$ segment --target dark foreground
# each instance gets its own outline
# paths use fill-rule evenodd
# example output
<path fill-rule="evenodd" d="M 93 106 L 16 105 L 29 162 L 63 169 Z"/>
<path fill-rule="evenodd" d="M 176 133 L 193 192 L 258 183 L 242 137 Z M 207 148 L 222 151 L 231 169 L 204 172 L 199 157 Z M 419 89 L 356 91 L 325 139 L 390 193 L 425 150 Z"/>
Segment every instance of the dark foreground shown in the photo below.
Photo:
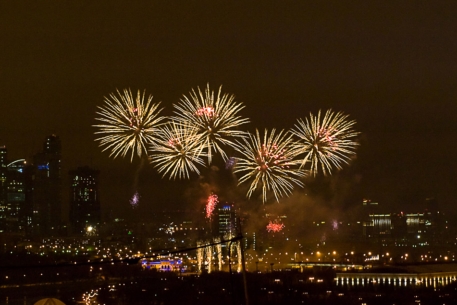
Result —
<path fill-rule="evenodd" d="M 14 285 L 5 285 L 0 288 L 0 304 L 16 305 L 31 304 L 44 297 L 55 297 L 67 304 L 127 304 L 131 305 L 162 304 L 216 304 L 220 305 L 245 304 L 244 283 L 242 274 L 216 273 L 198 275 L 155 272 L 129 266 L 129 273 L 109 274 L 85 279 L 69 278 L 59 282 L 29 283 Z M 258 274 L 249 272 L 246 277 L 249 304 L 356 304 L 360 305 L 391 304 L 399 305 L 406 304 L 457 304 L 457 282 L 435 288 L 414 287 L 403 287 L 373 284 L 361 287 L 335 286 L 333 272 L 320 272 L 302 273 L 289 271 Z"/>

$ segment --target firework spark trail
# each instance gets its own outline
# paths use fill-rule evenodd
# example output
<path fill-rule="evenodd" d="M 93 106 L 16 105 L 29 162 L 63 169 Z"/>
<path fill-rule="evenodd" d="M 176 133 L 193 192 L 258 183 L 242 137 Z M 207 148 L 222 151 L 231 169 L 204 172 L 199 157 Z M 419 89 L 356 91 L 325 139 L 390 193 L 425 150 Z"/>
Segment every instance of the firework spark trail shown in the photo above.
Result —
<path fill-rule="evenodd" d="M 132 197 L 129 202 L 130 202 L 131 207 L 134 208 L 138 207 L 140 196 L 138 192 L 135 192 L 133 196 Z"/>
<path fill-rule="evenodd" d="M 123 157 L 131 150 L 131 162 L 135 153 L 140 157 L 147 152 L 147 144 L 155 141 L 155 135 L 160 122 L 165 118 L 158 116 L 162 109 L 158 109 L 160 103 L 153 104 L 151 94 L 145 101 L 145 92 L 138 91 L 135 99 L 130 90 L 124 89 L 123 94 L 117 90 L 117 95 L 110 93 L 109 98 L 105 97 L 103 106 L 98 106 L 99 111 L 95 113 L 101 116 L 95 119 L 103 124 L 92 125 L 99 129 L 94 134 L 103 134 L 95 140 L 100 142 L 99 146 L 104 147 L 103 151 L 111 149 L 110 157 L 116 157 L 120 155 Z"/>
<path fill-rule="evenodd" d="M 213 255 L 213 246 L 210 245 L 206 247 L 205 246 L 206 260 L 208 267 L 207 269 L 208 273 L 211 273 L 212 269 Z M 209 243 L 208 241 L 207 243 Z"/>
<path fill-rule="evenodd" d="M 133 178 L 133 189 L 136 190 L 138 189 L 138 181 L 140 177 L 141 170 L 143 169 L 145 161 L 146 158 L 141 158 L 137 168 L 135 172 L 135 176 Z"/>
<path fill-rule="evenodd" d="M 215 248 L 217 254 L 218 260 L 218 271 L 222 271 L 222 246 L 220 237 L 218 237 L 214 239 L 214 243 L 216 243 Z"/>
<path fill-rule="evenodd" d="M 239 274 L 242 270 L 242 257 L 241 248 L 242 244 L 241 246 L 241 241 L 237 241 L 237 250 L 238 266 L 237 271 Z"/>
<path fill-rule="evenodd" d="M 138 189 L 138 185 L 140 173 L 143 167 L 144 167 L 145 159 L 146 158 L 141 158 L 137 169 L 136 169 L 133 181 L 133 187 L 134 193 L 129 201 L 130 205 L 133 209 L 137 208 L 139 206 L 139 202 L 141 197 L 137 190 Z"/>
<path fill-rule="evenodd" d="M 204 248 L 201 247 L 203 243 L 201 241 L 197 241 L 197 247 L 198 247 L 196 251 L 198 271 L 198 273 L 201 273 L 202 271 L 203 256 L 204 252 Z"/>
<path fill-rule="evenodd" d="M 183 178 L 190 178 L 189 172 L 193 172 L 200 173 L 196 165 L 206 166 L 201 156 L 206 156 L 203 152 L 200 142 L 201 135 L 197 134 L 197 129 L 187 126 L 181 125 L 175 122 L 171 122 L 161 127 L 157 136 L 157 141 L 150 146 L 151 153 L 150 158 L 151 163 L 156 167 L 159 173 L 163 173 L 163 178 L 169 173 L 170 179 Z"/>
<path fill-rule="evenodd" d="M 216 207 L 216 206 L 218 203 L 219 202 L 218 197 L 216 194 L 212 194 L 208 197 L 206 207 L 206 218 L 211 218 L 213 214 L 213 212 Z"/>
<path fill-rule="evenodd" d="M 270 221 L 266 228 L 268 232 L 272 232 L 276 233 L 279 232 L 285 227 L 284 224 L 281 223 L 277 221 Z"/>
<path fill-rule="evenodd" d="M 239 126 L 250 121 L 246 118 L 242 118 L 237 114 L 245 107 L 240 103 L 235 102 L 234 95 L 222 94 L 222 85 L 215 97 L 215 91 L 211 91 L 208 84 L 206 89 L 203 93 L 198 86 L 197 93 L 193 88 L 188 97 L 185 94 L 178 105 L 174 105 L 176 115 L 173 119 L 184 125 L 197 128 L 199 134 L 203 136 L 200 140 L 200 144 L 205 147 L 208 159 L 208 164 L 211 164 L 213 152 L 220 153 L 225 162 L 228 158 L 222 146 L 234 146 L 233 138 L 241 138 L 245 137 L 246 133 L 238 130 Z"/>
<path fill-rule="evenodd" d="M 267 191 L 273 191 L 275 198 L 279 203 L 279 198 L 285 195 L 287 196 L 293 191 L 293 184 L 303 187 L 303 183 L 298 178 L 305 177 L 305 171 L 299 168 L 300 160 L 293 160 L 297 155 L 298 151 L 293 145 L 291 135 L 288 135 L 282 131 L 276 134 L 274 128 L 268 136 L 268 130 L 265 130 L 263 140 L 260 136 L 258 130 L 256 130 L 256 135 L 249 134 L 249 139 L 243 139 L 244 143 L 238 143 L 236 150 L 243 156 L 237 159 L 237 164 L 233 173 L 244 173 L 239 180 L 239 184 L 252 180 L 247 195 L 249 199 L 260 183 L 262 190 L 262 196 L 263 202 L 266 202 L 267 196 Z"/>
<path fill-rule="evenodd" d="M 355 153 L 355 149 L 358 144 L 351 139 L 360 134 L 352 129 L 355 124 L 355 120 L 347 120 L 348 116 L 340 112 L 336 113 L 328 109 L 321 120 L 321 111 L 319 111 L 317 116 L 310 114 L 309 118 L 297 120 L 298 124 L 290 132 L 298 138 L 296 146 L 304 156 L 301 166 L 305 166 L 307 162 L 311 162 L 310 171 L 314 177 L 318 172 L 320 166 L 324 175 L 331 174 L 332 168 L 342 169 L 342 163 L 347 163 L 351 156 Z"/>

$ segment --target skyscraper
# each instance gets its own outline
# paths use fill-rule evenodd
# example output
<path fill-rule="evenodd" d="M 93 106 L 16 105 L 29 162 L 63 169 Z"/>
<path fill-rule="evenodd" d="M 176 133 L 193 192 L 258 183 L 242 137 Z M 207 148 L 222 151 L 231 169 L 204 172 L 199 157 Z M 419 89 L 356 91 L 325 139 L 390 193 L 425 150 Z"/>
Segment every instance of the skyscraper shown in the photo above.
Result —
<path fill-rule="evenodd" d="M 32 174 L 33 168 L 27 165 L 26 161 L 23 159 L 19 159 L 11 162 L 7 165 L 6 186 L 6 213 L 5 232 L 14 233 L 19 233 L 25 235 L 29 233 L 32 225 L 33 197 L 33 176 Z"/>
<path fill-rule="evenodd" d="M 223 237 L 233 237 L 237 235 L 237 222 L 235 209 L 233 205 L 225 205 L 218 209 L 218 231 L 220 236 Z"/>
<path fill-rule="evenodd" d="M 7 150 L 6 146 L 1 146 L 0 149 L 0 232 L 4 232 L 6 227 L 7 208 L 6 199 L 7 195 L 6 194 L 6 186 L 7 164 Z"/>
<path fill-rule="evenodd" d="M 34 233 L 42 236 L 51 235 L 58 235 L 61 224 L 61 212 L 62 208 L 61 195 L 61 143 L 59 137 L 55 135 L 52 135 L 47 137 L 44 143 L 43 151 L 34 156 L 34 168 L 35 172 L 34 191 L 34 200 L 33 217 Z"/>
<path fill-rule="evenodd" d="M 5 183 L 7 168 L 6 170 L 7 164 L 7 150 L 6 146 L 0 146 L 0 181 L 2 184 L 2 186 L 4 181 Z"/>
<path fill-rule="evenodd" d="M 99 194 L 98 190 L 99 180 L 99 171 L 90 168 L 86 166 L 87 167 L 80 167 L 77 169 L 69 172 L 71 178 L 70 197 L 70 221 L 74 234 L 85 234 L 88 227 L 99 227 L 101 216 Z"/>

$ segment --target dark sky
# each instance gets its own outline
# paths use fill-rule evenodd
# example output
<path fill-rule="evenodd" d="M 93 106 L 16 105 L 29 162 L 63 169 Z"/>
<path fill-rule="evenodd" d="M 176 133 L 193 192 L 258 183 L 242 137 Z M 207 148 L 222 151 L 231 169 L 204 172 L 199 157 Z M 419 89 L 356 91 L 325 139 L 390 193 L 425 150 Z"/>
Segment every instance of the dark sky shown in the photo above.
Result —
<path fill-rule="evenodd" d="M 175 1 L 1 1 L 0 6 L 0 144 L 6 144 L 11 158 L 28 158 L 40 150 L 46 136 L 55 132 L 62 139 L 64 178 L 70 169 L 83 165 L 90 165 L 101 170 L 103 207 L 106 212 L 110 207 L 117 213 L 127 210 L 139 161 L 132 163 L 127 159 L 111 159 L 97 147 L 93 128 L 96 106 L 102 104 L 104 96 L 118 88 L 144 89 L 165 107 L 165 114 L 172 114 L 172 105 L 191 89 L 209 83 L 214 89 L 222 83 L 225 92 L 233 93 L 246 107 L 241 113 L 252 121 L 246 128 L 253 132 L 257 128 L 291 128 L 296 120 L 320 109 L 343 111 L 358 122 L 356 127 L 361 133 L 357 160 L 331 179 L 324 179 L 322 187 L 310 181 L 310 192 L 325 198 L 330 184 L 332 193 L 344 189 L 344 194 L 337 194 L 343 210 L 367 197 L 389 207 L 412 209 L 427 196 L 436 196 L 440 206 L 452 212 L 455 201 L 457 122 L 456 118 L 457 76 L 457 6 L 454 1 L 402 1 L 398 5 L 391 1 Z M 165 205 L 192 206 L 184 199 L 198 181 L 172 182 L 161 179 L 150 166 L 142 169 L 139 182 L 143 206 L 154 208 Z"/>

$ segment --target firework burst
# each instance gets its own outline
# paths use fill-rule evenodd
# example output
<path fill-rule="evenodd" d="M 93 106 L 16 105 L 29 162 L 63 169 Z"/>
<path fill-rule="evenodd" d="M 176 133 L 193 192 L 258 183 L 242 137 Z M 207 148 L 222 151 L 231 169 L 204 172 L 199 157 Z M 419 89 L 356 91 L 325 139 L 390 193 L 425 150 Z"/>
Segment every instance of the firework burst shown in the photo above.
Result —
<path fill-rule="evenodd" d="M 331 174 L 332 168 L 341 169 L 343 163 L 347 163 L 351 156 L 355 153 L 355 149 L 358 144 L 352 139 L 360 133 L 352 130 L 356 120 L 347 120 L 348 116 L 340 112 L 336 113 L 329 109 L 321 119 L 321 110 L 316 117 L 312 114 L 304 120 L 298 118 L 298 123 L 291 131 L 298 139 L 296 147 L 304 156 L 301 166 L 305 166 L 307 162 L 311 162 L 310 171 L 314 177 L 318 172 L 320 167 L 324 175 Z"/>
<path fill-rule="evenodd" d="M 239 143 L 236 147 L 237 151 L 243 156 L 238 159 L 233 173 L 243 173 L 239 180 L 239 184 L 252 180 L 247 195 L 248 199 L 260 184 L 261 185 L 263 202 L 266 202 L 267 196 L 267 191 L 273 191 L 275 198 L 279 203 L 279 197 L 287 196 L 293 191 L 293 184 L 303 187 L 303 183 L 298 179 L 305 176 L 305 171 L 299 168 L 300 160 L 294 160 L 297 154 L 297 152 L 292 142 L 292 136 L 287 134 L 282 131 L 276 134 L 274 128 L 268 136 L 268 130 L 266 130 L 263 139 L 260 137 L 258 129 L 255 136 L 250 133 L 248 139 L 243 138 L 243 143 Z"/>
<path fill-rule="evenodd" d="M 163 173 L 163 178 L 169 173 L 170 179 L 183 178 L 189 178 L 189 172 L 195 172 L 199 175 L 198 165 L 206 165 L 201 157 L 203 155 L 200 141 L 201 135 L 197 133 L 198 129 L 179 124 L 175 122 L 171 122 L 161 127 L 157 136 L 157 141 L 152 143 L 150 150 L 152 153 L 150 156 L 150 161 L 157 169 L 159 173 Z"/>
<path fill-rule="evenodd" d="M 212 194 L 208 197 L 206 207 L 206 216 L 207 218 L 211 218 L 213 214 L 213 212 L 216 207 L 216 206 L 218 203 L 219 202 L 218 197 L 216 194 Z"/>
<path fill-rule="evenodd" d="M 234 146 L 232 138 L 241 138 L 245 136 L 245 132 L 237 130 L 240 125 L 248 123 L 249 119 L 242 118 L 237 114 L 245 107 L 240 103 L 235 102 L 234 95 L 224 94 L 221 93 L 222 85 L 215 96 L 215 92 L 210 90 L 208 84 L 206 89 L 203 93 L 199 87 L 197 93 L 193 88 L 188 97 L 184 94 L 180 103 L 174 106 L 176 109 L 174 119 L 184 125 L 197 129 L 202 136 L 200 144 L 206 149 L 209 164 L 211 164 L 213 152 L 220 153 L 224 160 L 228 159 L 226 154 L 223 149 L 223 146 Z"/>
<path fill-rule="evenodd" d="M 135 192 L 131 199 L 130 198 L 129 202 L 132 208 L 134 208 L 138 207 L 140 198 L 140 196 L 138 192 Z"/>
<path fill-rule="evenodd" d="M 152 104 L 152 95 L 145 99 L 145 92 L 138 91 L 135 99 L 130 90 L 124 89 L 123 94 L 117 90 L 117 95 L 113 93 L 104 99 L 105 104 L 102 106 L 98 106 L 99 112 L 95 112 L 101 117 L 95 118 L 103 124 L 93 125 L 99 129 L 95 134 L 102 134 L 103 136 L 95 140 L 100 142 L 99 146 L 104 147 L 103 151 L 111 149 L 110 157 L 116 158 L 120 154 L 123 158 L 131 150 L 131 162 L 135 153 L 140 157 L 147 152 L 147 144 L 153 142 L 160 122 L 164 118 L 159 116 L 162 109 L 158 109 L 160 103 Z"/>
<path fill-rule="evenodd" d="M 281 231 L 285 226 L 285 225 L 278 221 L 270 221 L 268 225 L 266 227 L 267 231 L 270 232 L 276 233 Z"/>

